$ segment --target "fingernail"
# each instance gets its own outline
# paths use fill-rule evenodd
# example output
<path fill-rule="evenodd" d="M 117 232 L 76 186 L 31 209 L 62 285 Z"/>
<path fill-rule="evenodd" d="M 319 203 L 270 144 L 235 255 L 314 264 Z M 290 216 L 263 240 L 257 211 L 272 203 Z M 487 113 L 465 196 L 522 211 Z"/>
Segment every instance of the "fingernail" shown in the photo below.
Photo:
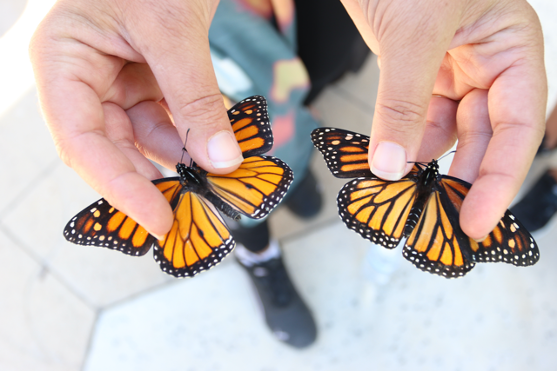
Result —
<path fill-rule="evenodd" d="M 163 240 L 166 236 L 166 234 L 161 236 L 162 235 L 158 235 L 146 229 L 149 234 L 153 236 L 158 240 Z"/>
<path fill-rule="evenodd" d="M 404 174 L 404 171 L 406 167 L 406 152 L 403 147 L 396 143 L 384 141 L 379 143 L 375 151 L 372 163 L 372 172 L 380 178 L 387 180 L 392 180 L 392 181 L 401 179 Z"/>
<path fill-rule="evenodd" d="M 472 239 L 477 243 L 481 243 L 488 237 L 486 234 L 486 236 L 480 239 Z"/>
<path fill-rule="evenodd" d="M 216 168 L 224 168 L 240 164 L 243 160 L 242 153 L 238 144 L 230 131 L 220 131 L 211 137 L 208 142 L 208 155 L 212 165 Z"/>
<path fill-rule="evenodd" d="M 152 234 L 155 238 L 160 241 L 165 239 L 166 235 L 158 236 L 160 235 Z"/>

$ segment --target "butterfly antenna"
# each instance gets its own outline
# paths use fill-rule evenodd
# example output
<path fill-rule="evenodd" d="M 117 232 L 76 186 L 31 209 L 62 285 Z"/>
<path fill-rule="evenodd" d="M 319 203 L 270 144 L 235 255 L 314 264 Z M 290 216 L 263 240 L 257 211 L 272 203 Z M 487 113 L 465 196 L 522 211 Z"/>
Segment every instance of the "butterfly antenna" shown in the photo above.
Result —
<path fill-rule="evenodd" d="M 454 151 L 451 151 L 445 154 L 437 160 L 439 161 L 448 156 L 454 153 L 456 153 L 456 150 L 452 150 Z"/>
<path fill-rule="evenodd" d="M 414 161 L 407 161 L 407 163 L 410 163 L 423 165 L 427 165 L 428 164 L 424 162 Z"/>
<path fill-rule="evenodd" d="M 186 137 L 182 151 L 182 156 L 180 162 L 181 163 L 183 163 L 183 157 L 185 153 L 187 153 L 186 145 L 187 143 L 190 130 L 191 129 L 188 129 L 186 135 Z M 191 167 L 191 162 L 192 160 L 190 158 L 190 165 Z"/>
<path fill-rule="evenodd" d="M 456 153 L 456 149 L 445 154 L 438 159 L 436 160 L 439 161 L 448 156 L 451 154 Z M 427 165 L 427 162 L 411 161 L 407 161 L 407 163 L 416 163 L 422 165 Z"/>

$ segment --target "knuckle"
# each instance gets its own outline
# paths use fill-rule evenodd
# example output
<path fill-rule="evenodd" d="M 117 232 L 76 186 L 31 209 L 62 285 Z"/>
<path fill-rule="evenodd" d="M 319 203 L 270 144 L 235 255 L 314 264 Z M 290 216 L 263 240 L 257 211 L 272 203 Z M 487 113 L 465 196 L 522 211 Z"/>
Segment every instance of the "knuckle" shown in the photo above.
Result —
<path fill-rule="evenodd" d="M 199 125 L 205 128 L 211 129 L 212 128 L 217 128 L 221 125 L 219 119 L 222 117 L 224 106 L 222 95 L 218 94 L 209 95 L 184 104 L 179 107 L 179 112 L 183 119 L 190 124 Z"/>
<path fill-rule="evenodd" d="M 488 141 L 492 138 L 493 134 L 491 127 L 486 125 L 487 126 L 480 127 L 466 128 L 466 130 L 461 130 L 459 133 L 459 140 L 463 143 L 471 143 Z"/>
<path fill-rule="evenodd" d="M 126 23 L 132 23 L 134 27 L 143 28 L 147 17 L 150 23 L 164 26 L 156 30 L 156 37 L 166 36 L 167 40 L 163 43 L 170 43 L 169 47 L 173 47 L 177 46 L 172 42 L 173 39 L 184 40 L 184 35 L 188 35 L 192 28 L 197 28 L 200 30 L 208 30 L 212 13 L 210 8 L 208 2 L 198 1 L 192 1 L 170 0 L 163 2 L 156 0 L 144 0 L 145 5 L 142 9 L 150 9 L 149 13 L 139 11 L 135 11 L 134 1 L 130 1 L 128 6 L 120 12 Z M 142 47 L 150 48 L 151 43 L 141 43 Z M 146 34 L 145 37 L 151 38 L 153 35 Z M 172 49 L 167 51 L 173 53 L 176 51 Z"/>
<path fill-rule="evenodd" d="M 495 122 L 493 129 L 493 135 L 503 135 L 514 136 L 518 138 L 534 138 L 538 139 L 543 137 L 545 133 L 545 125 L 538 125 L 534 122 L 514 121 L 506 121 L 504 122 Z"/>
<path fill-rule="evenodd" d="M 376 106 L 376 113 L 384 124 L 394 131 L 404 132 L 421 127 L 425 121 L 426 108 L 409 101 L 395 100 L 386 100 L 388 101 L 378 102 Z"/>

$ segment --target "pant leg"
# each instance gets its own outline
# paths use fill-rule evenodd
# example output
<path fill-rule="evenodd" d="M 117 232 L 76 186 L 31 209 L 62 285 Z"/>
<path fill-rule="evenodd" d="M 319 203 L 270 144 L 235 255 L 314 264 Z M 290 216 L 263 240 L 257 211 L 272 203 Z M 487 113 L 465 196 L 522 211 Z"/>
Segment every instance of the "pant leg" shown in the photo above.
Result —
<path fill-rule="evenodd" d="M 312 87 L 305 100 L 305 104 L 311 103 L 325 86 L 336 80 L 349 70 L 356 71 L 360 68 L 370 51 L 358 31 L 352 20 L 339 0 L 295 0 L 297 19 L 297 36 L 298 54 L 304 63 L 309 74 Z"/>
<path fill-rule="evenodd" d="M 252 252 L 258 252 L 264 250 L 269 245 L 270 235 L 268 220 L 264 220 L 261 222 L 249 227 L 243 226 L 238 223 L 230 228 L 232 234 L 237 243 L 240 243 Z"/>

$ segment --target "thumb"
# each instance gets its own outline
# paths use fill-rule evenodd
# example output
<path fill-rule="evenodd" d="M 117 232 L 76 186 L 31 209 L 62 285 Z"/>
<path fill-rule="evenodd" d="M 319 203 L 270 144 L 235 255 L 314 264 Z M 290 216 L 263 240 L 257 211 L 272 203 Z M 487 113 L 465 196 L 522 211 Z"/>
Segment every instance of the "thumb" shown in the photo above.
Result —
<path fill-rule="evenodd" d="M 371 134 L 368 158 L 372 172 L 379 177 L 388 180 L 398 180 L 413 167 L 408 161 L 426 160 L 417 157 L 424 132 L 428 107 L 437 75 L 454 33 L 453 27 L 457 18 L 454 14 L 454 9 L 440 9 L 437 1 L 410 2 L 406 1 L 377 1 L 368 9 L 363 9 L 349 0 L 344 0 L 346 7 L 369 46 L 381 59 L 379 86 Z"/>
<path fill-rule="evenodd" d="M 134 45 L 144 57 L 151 68 L 162 91 L 183 143 L 189 128 L 187 148 L 189 154 L 198 165 L 210 172 L 227 173 L 237 168 L 243 160 L 242 153 L 233 133 L 219 89 L 211 62 L 208 32 L 218 1 L 210 0 L 165 0 L 150 3 L 150 8 L 136 11 L 130 25 L 135 28 Z"/>

